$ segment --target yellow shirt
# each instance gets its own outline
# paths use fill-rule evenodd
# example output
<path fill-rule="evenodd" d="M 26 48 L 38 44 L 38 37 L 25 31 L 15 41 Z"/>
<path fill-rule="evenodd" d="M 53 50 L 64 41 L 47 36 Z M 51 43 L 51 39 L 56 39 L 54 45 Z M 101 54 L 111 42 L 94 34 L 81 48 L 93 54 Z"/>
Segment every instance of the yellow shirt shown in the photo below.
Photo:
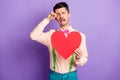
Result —
<path fill-rule="evenodd" d="M 44 28 L 46 27 L 49 22 L 50 21 L 45 18 L 44 20 L 40 22 L 30 34 L 31 39 L 41 43 L 48 47 L 49 52 L 50 56 L 50 69 L 53 70 L 53 59 L 52 50 L 51 37 L 52 33 L 56 31 L 57 30 L 51 29 L 51 30 L 47 32 L 43 32 Z M 86 39 L 85 34 L 84 34 L 80 32 L 82 39 L 80 46 L 79 45 L 80 51 L 83 55 L 79 60 L 77 59 L 76 61 L 76 59 L 73 61 L 76 63 L 74 64 L 77 64 L 75 65 L 72 66 L 72 70 L 70 71 L 72 71 L 76 70 L 76 66 L 77 65 L 81 66 L 82 66 L 88 61 L 88 57 L 87 59 L 88 55 L 86 45 Z M 58 54 L 56 50 L 56 70 L 54 71 L 61 73 L 65 73 L 69 72 L 69 68 L 71 59 L 72 56 L 68 57 L 70 58 L 65 59 Z M 68 27 L 70 28 L 68 28 L 70 32 L 74 31 L 78 31 L 74 29 L 70 26 Z"/>

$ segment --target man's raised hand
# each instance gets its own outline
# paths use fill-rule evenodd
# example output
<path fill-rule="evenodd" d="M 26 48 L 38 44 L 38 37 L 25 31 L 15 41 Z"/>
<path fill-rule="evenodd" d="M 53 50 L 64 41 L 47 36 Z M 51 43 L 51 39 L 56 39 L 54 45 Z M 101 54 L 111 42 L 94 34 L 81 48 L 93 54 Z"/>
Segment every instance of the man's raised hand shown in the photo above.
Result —
<path fill-rule="evenodd" d="M 54 19 L 55 19 L 56 15 L 53 11 L 49 13 L 47 17 L 48 20 L 50 21 Z"/>

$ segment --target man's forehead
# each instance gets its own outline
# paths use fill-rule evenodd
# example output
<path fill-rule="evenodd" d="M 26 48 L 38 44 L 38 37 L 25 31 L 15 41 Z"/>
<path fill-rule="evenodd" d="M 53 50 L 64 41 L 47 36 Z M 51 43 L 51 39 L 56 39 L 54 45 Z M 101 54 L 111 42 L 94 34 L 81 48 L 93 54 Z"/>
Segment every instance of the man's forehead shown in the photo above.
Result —
<path fill-rule="evenodd" d="M 55 10 L 56 13 L 61 12 L 67 11 L 68 10 L 64 7 L 60 8 L 59 8 Z"/>

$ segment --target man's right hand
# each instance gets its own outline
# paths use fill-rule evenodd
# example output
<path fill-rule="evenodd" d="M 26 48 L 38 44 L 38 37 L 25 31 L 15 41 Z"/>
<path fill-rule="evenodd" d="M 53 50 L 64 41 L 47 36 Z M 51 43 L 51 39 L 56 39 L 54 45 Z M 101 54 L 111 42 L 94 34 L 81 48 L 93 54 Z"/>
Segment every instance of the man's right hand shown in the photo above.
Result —
<path fill-rule="evenodd" d="M 55 19 L 56 15 L 53 11 L 49 13 L 47 17 L 48 20 L 50 21 L 54 19 Z"/>

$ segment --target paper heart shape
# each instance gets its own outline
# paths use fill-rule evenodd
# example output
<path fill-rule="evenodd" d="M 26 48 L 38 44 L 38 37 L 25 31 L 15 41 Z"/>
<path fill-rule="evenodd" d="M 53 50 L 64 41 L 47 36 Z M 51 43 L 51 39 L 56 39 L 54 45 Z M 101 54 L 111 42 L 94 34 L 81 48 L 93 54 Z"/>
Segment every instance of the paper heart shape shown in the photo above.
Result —
<path fill-rule="evenodd" d="M 81 36 L 79 32 L 74 31 L 68 34 L 67 37 L 65 36 L 63 32 L 57 31 L 53 33 L 51 37 L 51 42 L 53 47 L 62 57 L 66 59 L 73 54 L 75 49 L 79 47 L 81 43 Z"/>

